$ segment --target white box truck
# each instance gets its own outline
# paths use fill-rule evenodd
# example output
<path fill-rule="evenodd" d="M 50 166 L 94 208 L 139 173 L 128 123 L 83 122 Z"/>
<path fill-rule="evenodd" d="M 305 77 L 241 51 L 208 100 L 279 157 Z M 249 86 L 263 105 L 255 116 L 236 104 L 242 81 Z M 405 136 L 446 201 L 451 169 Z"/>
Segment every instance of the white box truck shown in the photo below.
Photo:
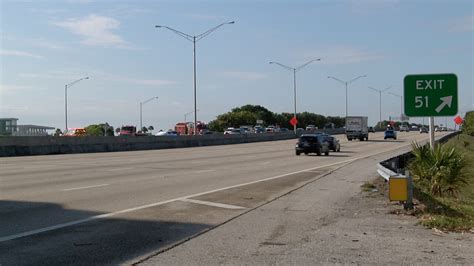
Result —
<path fill-rule="evenodd" d="M 346 118 L 346 135 L 348 140 L 350 141 L 353 139 L 359 139 L 360 141 L 367 140 L 368 140 L 368 117 L 364 116 L 350 116 Z"/>

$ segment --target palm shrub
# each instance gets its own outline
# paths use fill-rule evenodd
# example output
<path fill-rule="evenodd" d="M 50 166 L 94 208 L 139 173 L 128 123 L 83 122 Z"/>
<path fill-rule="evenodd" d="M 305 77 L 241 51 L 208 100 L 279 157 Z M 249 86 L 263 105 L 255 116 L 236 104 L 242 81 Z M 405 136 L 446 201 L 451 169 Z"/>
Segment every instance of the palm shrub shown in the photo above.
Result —
<path fill-rule="evenodd" d="M 446 196 L 457 197 L 459 191 L 463 185 L 467 184 L 467 178 L 463 171 L 462 171 L 466 164 L 463 154 L 451 146 L 447 146 L 437 145 L 435 149 L 431 149 L 426 145 L 420 145 L 415 142 L 412 145 L 412 151 L 414 158 L 409 164 L 409 169 L 415 181 L 423 188 L 427 190 L 434 196 Z"/>
<path fill-rule="evenodd" d="M 414 155 L 414 159 L 410 161 L 410 162 L 408 167 L 415 181 L 420 184 L 423 188 L 429 187 L 433 174 L 432 167 L 430 167 L 430 148 L 426 145 L 420 145 L 414 141 L 412 144 L 412 154 Z"/>

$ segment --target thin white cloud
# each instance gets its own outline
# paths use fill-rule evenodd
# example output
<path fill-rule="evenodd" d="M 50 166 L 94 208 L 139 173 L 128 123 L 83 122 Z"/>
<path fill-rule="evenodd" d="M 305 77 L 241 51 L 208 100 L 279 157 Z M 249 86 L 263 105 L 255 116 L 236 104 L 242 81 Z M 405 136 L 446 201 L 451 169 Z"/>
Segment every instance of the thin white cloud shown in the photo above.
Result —
<path fill-rule="evenodd" d="M 143 79 L 132 77 L 128 77 L 121 75 L 112 74 L 99 71 L 89 71 L 85 74 L 87 72 L 81 71 L 72 71 L 52 70 L 45 73 L 20 73 L 17 75 L 21 78 L 38 79 L 58 79 L 68 81 L 72 81 L 81 77 L 89 76 L 91 80 L 119 82 L 122 82 L 146 86 L 157 87 L 176 84 L 176 82 L 174 81 L 162 79 Z"/>
<path fill-rule="evenodd" d="M 83 74 L 78 74 L 77 72 L 73 72 L 52 70 L 53 71 L 49 71 L 42 73 L 18 73 L 18 77 L 20 78 L 27 79 L 49 79 L 68 80 L 72 80 L 82 76 L 88 76 Z"/>
<path fill-rule="evenodd" d="M 222 72 L 222 75 L 226 77 L 237 79 L 250 81 L 254 81 L 264 79 L 268 76 L 267 75 L 255 72 L 251 72 L 235 71 L 224 71 L 226 72 Z"/>
<path fill-rule="evenodd" d="M 3 40 L 8 41 L 8 43 L 12 43 L 13 45 L 17 43 L 24 43 L 32 46 L 50 49 L 53 50 L 65 50 L 66 48 L 63 44 L 53 41 L 40 37 L 27 37 L 11 35 L 3 34 Z"/>
<path fill-rule="evenodd" d="M 9 105 L 2 105 L 1 108 L 2 111 L 6 112 L 10 112 L 15 113 L 14 117 L 15 116 L 22 114 L 26 114 L 30 109 L 30 107 L 28 106 Z"/>
<path fill-rule="evenodd" d="M 353 47 L 341 46 L 332 46 L 324 48 L 305 52 L 304 57 L 307 58 L 322 57 L 320 64 L 347 64 L 378 60 L 385 58 L 386 56 L 376 52 L 366 50 Z"/>
<path fill-rule="evenodd" d="M 26 39 L 27 42 L 32 45 L 39 47 L 55 50 L 62 50 L 66 49 L 64 45 L 54 42 L 41 38 L 34 38 L 32 39 Z"/>
<path fill-rule="evenodd" d="M 100 79 L 110 81 L 119 82 L 123 82 L 141 85 L 157 87 L 176 84 L 176 82 L 174 81 L 169 80 L 153 79 L 142 79 L 127 77 L 106 73 L 98 73 L 96 74 L 92 73 L 92 74 L 96 79 Z"/>
<path fill-rule="evenodd" d="M 0 84 L 0 92 L 2 93 L 11 92 L 15 92 L 29 90 L 34 89 L 32 86 L 16 85 Z"/>
<path fill-rule="evenodd" d="M 467 32 L 474 31 L 474 15 L 473 15 L 465 17 L 456 19 L 451 23 L 450 30 L 452 32 Z"/>
<path fill-rule="evenodd" d="M 27 57 L 31 58 L 40 59 L 45 58 L 42 56 L 27 52 L 15 50 L 2 50 L 4 49 L 0 50 L 0 55 L 5 56 L 12 56 L 23 57 Z"/>
<path fill-rule="evenodd" d="M 69 19 L 65 21 L 52 23 L 55 25 L 66 29 L 77 35 L 82 36 L 84 39 L 80 42 L 85 45 L 96 46 L 109 46 L 123 48 L 127 48 L 128 46 L 127 42 L 122 39 L 122 37 L 112 32 L 114 30 L 118 29 L 120 25 L 120 22 L 113 18 L 92 14 L 83 18 Z"/>

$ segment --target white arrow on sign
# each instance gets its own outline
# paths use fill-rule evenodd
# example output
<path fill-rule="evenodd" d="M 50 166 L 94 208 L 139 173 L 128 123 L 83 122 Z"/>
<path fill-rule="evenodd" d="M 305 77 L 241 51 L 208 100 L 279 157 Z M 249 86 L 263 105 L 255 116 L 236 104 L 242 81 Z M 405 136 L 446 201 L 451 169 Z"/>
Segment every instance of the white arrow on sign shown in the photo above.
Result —
<path fill-rule="evenodd" d="M 453 96 L 445 96 L 447 97 L 442 97 L 439 99 L 443 101 L 442 102 L 435 110 L 438 114 L 446 105 L 450 108 L 452 104 L 452 100 Z"/>

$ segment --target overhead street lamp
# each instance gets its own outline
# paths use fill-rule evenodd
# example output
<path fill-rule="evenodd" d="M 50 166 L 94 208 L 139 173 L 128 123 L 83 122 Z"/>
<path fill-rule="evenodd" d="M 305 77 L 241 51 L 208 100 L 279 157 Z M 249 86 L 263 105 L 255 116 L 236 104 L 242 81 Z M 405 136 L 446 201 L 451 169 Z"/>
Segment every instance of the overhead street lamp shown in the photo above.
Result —
<path fill-rule="evenodd" d="M 403 112 L 403 96 L 390 92 L 387 93 L 400 98 L 400 114 L 401 118 L 404 117 Z"/>
<path fill-rule="evenodd" d="M 372 87 L 367 87 L 370 89 L 375 91 L 379 93 L 379 124 L 381 128 L 382 118 L 382 96 L 381 98 L 382 92 L 384 92 L 390 89 L 392 87 L 390 86 L 382 90 L 379 90 Z"/>
<path fill-rule="evenodd" d="M 230 21 L 230 22 L 223 23 L 216 26 L 206 31 L 201 34 L 193 36 L 182 32 L 167 26 L 161 25 L 155 25 L 156 28 L 164 28 L 173 32 L 189 41 L 193 42 L 193 66 L 194 94 L 194 125 L 198 124 L 197 123 L 197 113 L 196 80 L 196 42 L 202 39 L 210 34 L 214 31 L 226 24 L 232 24 L 236 23 L 234 21 Z M 195 130 L 194 131 L 193 135 L 197 134 Z"/>
<path fill-rule="evenodd" d="M 316 61 L 320 61 L 322 59 L 313 59 L 297 67 L 292 67 L 276 62 L 269 62 L 269 64 L 275 64 L 280 66 L 284 68 L 293 72 L 294 94 L 294 117 L 296 120 L 297 113 L 297 109 L 296 90 L 296 72 L 297 72 L 303 68 L 311 63 Z M 294 124 L 294 131 L 296 135 L 296 124 Z"/>
<path fill-rule="evenodd" d="M 81 81 L 87 79 L 89 79 L 89 77 L 84 77 L 65 85 L 65 131 L 69 130 L 68 129 L 68 116 L 67 112 L 68 110 L 67 99 L 68 93 L 67 95 L 68 88 Z"/>
<path fill-rule="evenodd" d="M 335 77 L 331 76 L 329 76 L 327 77 L 335 80 L 345 85 L 345 91 L 346 97 L 345 95 L 346 100 L 345 109 L 345 115 L 347 119 L 348 113 L 348 85 L 352 84 L 352 83 L 361 78 L 366 77 L 368 77 L 365 75 L 361 75 L 363 76 L 359 76 L 353 79 L 348 81 L 344 81 Z"/>
<path fill-rule="evenodd" d="M 184 123 L 188 122 L 187 121 L 187 116 L 190 114 L 194 113 L 194 111 L 190 111 L 192 112 L 185 113 L 184 116 Z M 200 109 L 196 110 L 199 111 L 199 110 Z"/>
<path fill-rule="evenodd" d="M 147 103 L 155 99 L 159 99 L 158 98 L 156 95 L 155 97 L 153 97 L 145 101 L 141 102 L 140 103 L 140 130 L 141 132 L 143 128 L 142 123 L 142 106 Z"/>

